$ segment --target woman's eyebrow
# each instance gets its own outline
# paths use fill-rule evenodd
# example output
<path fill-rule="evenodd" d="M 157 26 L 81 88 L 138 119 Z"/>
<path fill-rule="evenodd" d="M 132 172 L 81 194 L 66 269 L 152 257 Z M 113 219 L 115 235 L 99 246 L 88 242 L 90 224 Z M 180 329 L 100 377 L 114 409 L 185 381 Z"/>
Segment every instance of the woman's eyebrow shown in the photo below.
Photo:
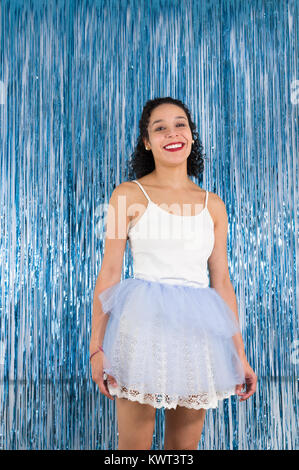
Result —
<path fill-rule="evenodd" d="M 152 124 L 152 126 L 156 123 L 164 121 L 163 119 L 161 119 L 154 121 Z M 187 119 L 183 116 L 176 116 L 175 119 L 180 118 Z"/>

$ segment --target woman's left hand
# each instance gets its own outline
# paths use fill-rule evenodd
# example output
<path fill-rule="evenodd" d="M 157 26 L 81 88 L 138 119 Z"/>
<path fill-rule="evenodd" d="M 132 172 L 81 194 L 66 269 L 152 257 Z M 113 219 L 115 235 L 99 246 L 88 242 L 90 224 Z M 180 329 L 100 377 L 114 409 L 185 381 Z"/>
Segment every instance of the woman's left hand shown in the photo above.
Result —
<path fill-rule="evenodd" d="M 243 401 L 247 400 L 250 396 L 254 394 L 256 390 L 257 378 L 257 376 L 251 367 L 246 359 L 242 360 L 242 361 L 245 377 L 245 384 L 239 384 L 235 387 L 236 394 L 242 397 L 239 401 Z M 244 386 L 245 385 L 246 385 L 246 391 L 244 392 L 241 391 Z"/>

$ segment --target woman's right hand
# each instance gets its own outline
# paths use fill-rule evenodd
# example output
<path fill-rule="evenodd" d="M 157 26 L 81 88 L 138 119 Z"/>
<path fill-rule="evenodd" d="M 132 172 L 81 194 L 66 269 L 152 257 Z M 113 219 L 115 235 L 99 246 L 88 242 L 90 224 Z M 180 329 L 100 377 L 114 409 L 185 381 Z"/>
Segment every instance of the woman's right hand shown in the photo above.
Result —
<path fill-rule="evenodd" d="M 113 376 L 106 374 L 108 379 L 104 381 L 103 376 L 103 353 L 104 352 L 100 351 L 91 358 L 92 378 L 94 382 L 98 385 L 101 393 L 102 393 L 110 399 L 114 400 L 114 396 L 112 396 L 109 392 L 107 384 L 107 381 L 109 381 L 109 384 L 116 386 L 118 384 L 117 383 Z"/>

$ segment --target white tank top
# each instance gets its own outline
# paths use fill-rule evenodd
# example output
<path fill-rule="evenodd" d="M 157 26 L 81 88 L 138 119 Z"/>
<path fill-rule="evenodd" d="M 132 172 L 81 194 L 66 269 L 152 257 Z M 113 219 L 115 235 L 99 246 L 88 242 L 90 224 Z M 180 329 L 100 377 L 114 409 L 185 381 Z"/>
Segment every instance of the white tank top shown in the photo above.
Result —
<path fill-rule="evenodd" d="M 138 181 L 134 180 L 139 186 L 148 200 L 147 208 L 135 225 L 129 226 L 128 235 L 130 248 L 132 253 L 134 277 L 173 284 L 184 284 L 196 287 L 209 287 L 209 282 L 207 260 L 212 252 L 214 244 L 214 222 L 207 207 L 208 195 L 208 190 L 206 194 L 204 209 L 198 214 L 194 216 L 189 215 L 183 216 L 170 213 L 160 207 L 151 200 L 142 186 Z"/>

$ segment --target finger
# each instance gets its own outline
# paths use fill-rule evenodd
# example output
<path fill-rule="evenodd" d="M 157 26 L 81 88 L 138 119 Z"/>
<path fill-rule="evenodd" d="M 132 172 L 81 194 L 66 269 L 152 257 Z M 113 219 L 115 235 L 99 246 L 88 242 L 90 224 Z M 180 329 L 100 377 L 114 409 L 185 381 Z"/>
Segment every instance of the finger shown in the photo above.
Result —
<path fill-rule="evenodd" d="M 107 397 L 109 395 L 110 398 L 111 396 L 113 400 L 114 398 L 114 396 L 110 394 L 110 392 L 108 386 L 108 379 L 104 381 L 104 386 L 107 393 Z"/>
<path fill-rule="evenodd" d="M 107 375 L 108 380 L 109 382 L 112 386 L 116 386 L 117 384 L 117 383 L 114 377 L 110 375 Z"/>
<path fill-rule="evenodd" d="M 252 392 L 246 392 L 243 396 L 239 401 L 243 401 L 248 399 L 249 397 L 253 395 L 254 391 L 250 391 Z"/>
<path fill-rule="evenodd" d="M 242 390 L 244 388 L 245 384 L 244 383 L 242 384 L 237 384 L 236 386 L 236 390 Z"/>
<path fill-rule="evenodd" d="M 249 397 L 250 396 L 245 396 L 241 398 L 240 397 L 239 402 L 242 402 L 248 399 Z"/>
<path fill-rule="evenodd" d="M 246 389 L 246 393 L 251 395 L 256 391 L 256 383 L 254 382 L 249 381 L 247 384 Z"/>
<path fill-rule="evenodd" d="M 245 392 L 242 392 L 242 390 L 245 386 L 245 384 L 238 384 L 237 386 L 236 384 L 235 392 L 236 390 L 236 394 L 240 395 L 244 395 Z"/>
<path fill-rule="evenodd" d="M 247 400 L 254 392 L 255 390 L 252 383 L 247 380 L 247 382 L 241 386 L 242 385 L 237 385 L 236 390 L 237 396 L 238 394 L 240 398 L 239 400 L 240 402 L 243 401 Z M 240 390 L 245 387 L 246 387 L 246 390 L 243 392 Z"/>
<path fill-rule="evenodd" d="M 108 393 L 106 388 L 105 386 L 102 388 L 100 388 L 101 393 L 107 397 L 108 398 L 114 401 L 114 396 L 112 396 L 109 392 Z"/>
<path fill-rule="evenodd" d="M 111 395 L 107 386 L 107 382 L 105 381 L 99 381 L 98 385 L 100 389 L 101 393 L 102 393 L 110 399 L 114 400 L 114 396 Z"/>

